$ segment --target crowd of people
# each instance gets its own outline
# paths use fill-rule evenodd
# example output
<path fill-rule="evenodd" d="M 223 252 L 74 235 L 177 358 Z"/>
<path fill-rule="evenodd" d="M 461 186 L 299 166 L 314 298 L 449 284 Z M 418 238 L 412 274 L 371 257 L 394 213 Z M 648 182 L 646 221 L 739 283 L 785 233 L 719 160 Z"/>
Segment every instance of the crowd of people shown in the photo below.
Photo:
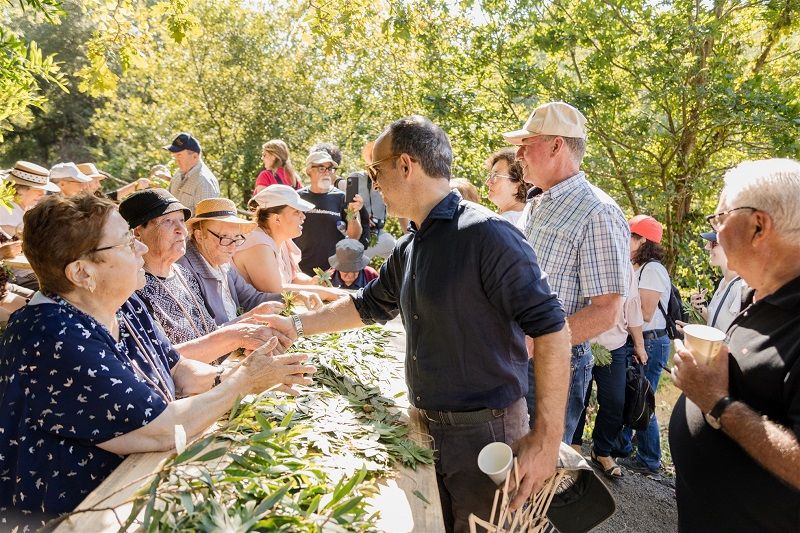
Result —
<path fill-rule="evenodd" d="M 20 160 L 3 178 L 15 188 L 11 211 L 0 210 L 0 255 L 6 259 L 23 253 L 31 268 L 18 269 L 2 303 L 7 322 L 0 344 L 0 525 L 29 527 L 72 509 L 131 453 L 170 449 L 176 423 L 194 436 L 230 408 L 238 394 L 275 389 L 296 395 L 295 385 L 310 384 L 314 371 L 305 354 L 283 354 L 297 337 L 391 320 L 400 314 L 406 330 L 406 373 L 409 399 L 426 421 L 434 443 L 439 494 L 447 531 L 469 531 L 468 514 L 489 517 L 495 485 L 477 466 L 478 451 L 497 439 L 513 446 L 520 472 L 511 506 L 516 509 L 554 473 L 560 454 L 580 452 L 589 393 L 596 382 L 598 405 L 589 458 L 610 481 L 631 472 L 655 475 L 662 469 L 661 430 L 655 415 L 635 433 L 623 424 L 627 368 L 638 363 L 654 391 L 666 372 L 683 392 L 670 420 L 669 437 L 676 474 L 680 531 L 797 531 L 800 527 L 800 298 L 800 221 L 795 206 L 800 193 L 800 162 L 780 159 L 743 163 L 727 173 L 716 212 L 708 217 L 712 231 L 698 235 L 722 277 L 709 303 L 700 289 L 689 300 L 709 325 L 728 332 L 727 344 L 707 366 L 678 342 L 670 371 L 672 281 L 664 265 L 663 226 L 650 215 L 625 216 L 620 206 L 581 170 L 587 139 L 586 119 L 578 109 L 561 101 L 536 107 L 521 129 L 501 134 L 511 146 L 487 157 L 485 185 L 494 212 L 479 205 L 475 185 L 451 177 L 452 151 L 446 132 L 422 116 L 393 121 L 364 151 L 364 171 L 337 178 L 343 155 L 336 146 L 325 142 L 311 147 L 301 173 L 295 170 L 287 143 L 276 139 L 262 145 L 263 170 L 257 175 L 246 219 L 232 200 L 220 196 L 219 182 L 203 160 L 199 140 L 182 132 L 166 147 L 178 168 L 174 176 L 158 165 L 149 176 L 115 191 L 101 192 L 106 175 L 91 163 L 59 163 L 50 169 Z M 279 316 L 288 292 L 304 304 L 305 313 Z M 406 230 L 397 240 L 384 228 L 388 214 L 400 217 Z M 610 364 L 594 365 L 592 342 L 610 351 Z M 223 360 L 238 349 L 245 354 L 234 364 Z M 369 265 L 376 256 L 386 259 L 378 272 Z"/>

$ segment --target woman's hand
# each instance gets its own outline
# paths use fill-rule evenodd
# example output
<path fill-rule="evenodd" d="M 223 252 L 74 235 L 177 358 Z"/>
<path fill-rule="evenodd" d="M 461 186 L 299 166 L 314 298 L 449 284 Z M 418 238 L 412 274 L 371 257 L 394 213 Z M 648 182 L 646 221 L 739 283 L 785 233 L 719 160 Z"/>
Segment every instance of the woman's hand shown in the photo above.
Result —
<path fill-rule="evenodd" d="M 244 313 L 239 317 L 242 321 L 250 323 L 264 323 L 262 316 L 278 314 L 284 309 L 284 304 L 281 302 L 276 302 L 272 301 L 270 302 L 264 302 L 258 305 L 249 311 Z"/>
<path fill-rule="evenodd" d="M 706 307 L 706 297 L 707 289 L 701 289 L 701 290 L 690 295 L 690 302 L 693 308 L 697 309 L 699 311 Z"/>
<path fill-rule="evenodd" d="M 318 294 L 312 292 L 304 291 L 298 291 L 297 295 L 300 299 L 305 307 L 309 310 L 313 310 L 319 308 L 323 306 L 322 300 Z"/>
<path fill-rule="evenodd" d="M 8 241 L 0 245 L 0 258 L 5 259 L 9 259 L 17 256 L 22 253 L 22 241 Z"/>
<path fill-rule="evenodd" d="M 339 289 L 333 288 L 318 288 L 314 291 L 319 295 L 323 302 L 328 302 L 337 300 L 343 296 L 348 294 L 347 292 Z"/>
<path fill-rule="evenodd" d="M 277 337 L 277 345 L 274 349 L 282 353 L 292 344 L 291 339 L 279 332 L 267 326 L 260 324 L 254 324 L 247 322 L 239 322 L 224 326 L 228 333 L 235 337 L 236 345 L 246 351 L 254 351 L 259 349 L 269 342 L 273 337 Z"/>
<path fill-rule="evenodd" d="M 300 364 L 308 359 L 308 354 L 291 353 L 291 354 L 273 355 L 273 351 L 277 346 L 277 338 L 264 345 L 245 358 L 235 372 L 241 372 L 245 374 L 250 393 L 258 393 L 274 387 L 278 390 L 294 395 L 299 394 L 291 385 L 307 385 L 311 383 L 311 379 L 305 376 L 315 373 L 317 369 L 313 366 Z"/>
<path fill-rule="evenodd" d="M 633 358 L 637 361 L 642 365 L 646 365 L 648 360 L 648 356 L 646 351 L 644 347 L 634 347 Z"/>

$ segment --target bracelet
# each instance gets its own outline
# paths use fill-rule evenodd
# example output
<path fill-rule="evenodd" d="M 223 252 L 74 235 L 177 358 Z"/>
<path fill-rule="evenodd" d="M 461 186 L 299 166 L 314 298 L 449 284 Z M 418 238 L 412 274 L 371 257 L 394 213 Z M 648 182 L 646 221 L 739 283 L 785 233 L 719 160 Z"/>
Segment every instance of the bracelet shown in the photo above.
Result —
<path fill-rule="evenodd" d="M 221 380 L 222 374 L 223 374 L 225 369 L 224 367 L 220 365 L 217 370 L 212 388 L 213 388 L 221 384 Z"/>
<path fill-rule="evenodd" d="M 290 317 L 292 321 L 298 337 L 302 337 L 304 335 L 304 331 L 302 322 L 299 316 L 297 315 L 291 315 Z"/>

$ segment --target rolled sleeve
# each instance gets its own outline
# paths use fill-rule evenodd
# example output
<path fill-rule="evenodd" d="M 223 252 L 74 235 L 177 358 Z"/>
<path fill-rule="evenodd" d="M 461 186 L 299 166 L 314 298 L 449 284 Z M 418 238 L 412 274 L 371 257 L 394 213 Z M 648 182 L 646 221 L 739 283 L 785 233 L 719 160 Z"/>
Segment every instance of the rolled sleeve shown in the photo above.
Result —
<path fill-rule="evenodd" d="M 579 245 L 579 278 L 581 297 L 588 298 L 608 294 L 620 294 L 624 296 L 627 291 L 626 275 L 629 256 L 630 232 L 621 213 L 616 213 L 614 206 L 606 206 L 590 218 L 585 227 L 583 238 Z"/>
<path fill-rule="evenodd" d="M 539 267 L 534 251 L 519 232 L 507 223 L 500 220 L 491 220 L 487 226 L 491 226 L 491 240 L 484 238 L 484 243 L 480 248 L 482 254 L 481 275 L 484 291 L 495 306 L 502 310 L 505 315 L 512 317 L 527 335 L 533 338 L 562 330 L 566 322 L 566 316 L 563 308 L 555 293 L 551 289 L 544 274 Z"/>
<path fill-rule="evenodd" d="M 397 248 L 381 268 L 379 277 L 373 280 L 365 287 L 361 289 L 351 297 L 357 311 L 365 324 L 384 323 L 395 318 L 399 313 L 399 296 L 402 278 L 402 273 L 398 267 L 401 262 L 398 258 L 402 256 Z"/>

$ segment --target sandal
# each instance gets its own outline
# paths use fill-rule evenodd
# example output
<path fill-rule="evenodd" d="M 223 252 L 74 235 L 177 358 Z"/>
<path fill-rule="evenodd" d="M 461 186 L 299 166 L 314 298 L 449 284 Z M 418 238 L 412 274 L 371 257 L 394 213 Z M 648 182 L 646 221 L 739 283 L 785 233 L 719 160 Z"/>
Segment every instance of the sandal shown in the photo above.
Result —
<path fill-rule="evenodd" d="M 591 459 L 592 463 L 602 470 L 603 474 L 607 477 L 611 479 L 618 479 L 623 477 L 622 468 L 612 460 L 612 466 L 606 467 L 599 461 L 593 450 L 591 453 Z"/>

